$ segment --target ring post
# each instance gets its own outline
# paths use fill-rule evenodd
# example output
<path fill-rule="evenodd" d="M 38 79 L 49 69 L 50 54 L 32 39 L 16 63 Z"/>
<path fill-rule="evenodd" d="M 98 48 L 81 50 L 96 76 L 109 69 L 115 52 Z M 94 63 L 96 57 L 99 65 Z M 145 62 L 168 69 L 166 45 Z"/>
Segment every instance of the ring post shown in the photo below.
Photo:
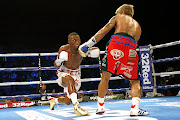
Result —
<path fill-rule="evenodd" d="M 39 90 L 41 96 L 40 101 L 42 97 L 42 84 L 41 71 L 41 57 L 40 52 L 38 58 L 39 60 L 38 64 L 39 78 L 40 82 L 39 87 L 40 85 Z"/>
<path fill-rule="evenodd" d="M 142 88 L 144 92 L 148 92 L 151 91 L 151 92 L 153 91 L 153 87 L 152 74 L 151 60 L 150 51 L 150 46 L 142 46 L 138 47 L 140 48 L 140 53 L 139 51 L 140 57 L 141 71 L 141 75 L 140 79 L 142 83 Z"/>

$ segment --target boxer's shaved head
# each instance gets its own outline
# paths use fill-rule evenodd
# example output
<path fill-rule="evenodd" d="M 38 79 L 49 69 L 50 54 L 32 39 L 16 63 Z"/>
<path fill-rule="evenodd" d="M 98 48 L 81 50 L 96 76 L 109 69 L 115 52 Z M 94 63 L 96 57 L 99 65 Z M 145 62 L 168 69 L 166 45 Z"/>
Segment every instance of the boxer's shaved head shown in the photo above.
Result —
<path fill-rule="evenodd" d="M 75 35 L 79 35 L 79 34 L 75 32 L 71 32 L 68 36 L 68 40 L 70 36 Z"/>

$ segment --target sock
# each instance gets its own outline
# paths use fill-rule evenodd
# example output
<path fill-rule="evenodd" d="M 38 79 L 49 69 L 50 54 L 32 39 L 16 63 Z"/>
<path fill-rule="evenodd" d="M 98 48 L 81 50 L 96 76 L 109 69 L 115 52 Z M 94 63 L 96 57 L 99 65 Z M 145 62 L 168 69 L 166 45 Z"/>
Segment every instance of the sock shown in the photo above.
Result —
<path fill-rule="evenodd" d="M 135 108 L 134 107 L 137 106 L 136 108 L 140 108 L 139 107 L 140 98 L 136 97 L 133 97 L 132 99 L 132 103 L 131 108 Z"/>
<path fill-rule="evenodd" d="M 98 97 L 98 102 L 100 106 L 103 106 L 104 104 L 104 98 L 102 98 Z"/>
<path fill-rule="evenodd" d="M 77 98 L 77 93 L 72 93 L 70 96 L 72 102 L 74 105 L 77 101 L 78 103 Z"/>
<path fill-rule="evenodd" d="M 58 104 L 59 102 L 58 103 L 58 98 L 53 98 L 55 99 L 55 103 Z"/>

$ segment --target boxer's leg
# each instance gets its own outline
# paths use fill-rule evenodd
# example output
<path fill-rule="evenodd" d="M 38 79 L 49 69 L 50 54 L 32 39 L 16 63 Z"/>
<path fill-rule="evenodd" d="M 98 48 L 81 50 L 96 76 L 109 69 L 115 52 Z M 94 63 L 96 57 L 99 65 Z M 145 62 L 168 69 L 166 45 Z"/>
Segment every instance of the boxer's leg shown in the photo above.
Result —
<path fill-rule="evenodd" d="M 54 110 L 55 103 L 56 104 L 57 104 L 61 103 L 69 105 L 71 102 L 72 99 L 73 104 L 77 102 L 77 95 L 75 86 L 75 82 L 73 78 L 69 75 L 65 74 L 63 75 L 62 73 L 62 77 L 61 75 L 58 79 L 58 84 L 63 87 L 64 87 L 64 90 L 67 89 L 65 92 L 65 97 L 53 98 L 49 98 L 50 104 L 50 109 L 53 110 Z M 70 96 L 70 97 L 67 96 L 71 95 Z M 71 97 L 71 101 L 70 99 Z"/>
<path fill-rule="evenodd" d="M 131 91 L 132 103 L 131 107 L 130 116 L 139 116 L 148 115 L 148 112 L 145 111 L 141 109 L 139 109 L 139 105 L 142 92 L 142 89 L 140 85 L 140 80 L 130 80 L 131 87 Z"/>
<path fill-rule="evenodd" d="M 72 101 L 72 102 L 74 105 L 77 101 L 77 95 L 75 86 L 75 82 L 73 78 L 71 76 L 67 75 L 68 76 L 62 77 L 62 81 L 64 85 L 65 84 L 68 88 L 68 92 Z"/>
<path fill-rule="evenodd" d="M 130 80 L 131 88 L 131 96 L 132 98 L 135 97 L 141 98 L 141 89 L 142 91 L 140 84 L 140 80 Z"/>
<path fill-rule="evenodd" d="M 106 94 L 107 93 L 109 84 L 109 80 L 112 75 L 111 73 L 106 71 L 102 71 L 102 78 L 99 84 L 98 89 L 98 97 L 103 98 L 104 98 L 104 97 Z"/>
<path fill-rule="evenodd" d="M 98 96 L 97 109 L 96 114 L 103 114 L 105 112 L 104 103 L 104 97 L 106 94 L 108 90 L 109 82 L 109 80 L 112 75 L 111 73 L 106 71 L 102 71 L 102 78 L 100 84 L 99 82 L 98 91 Z"/>
<path fill-rule="evenodd" d="M 73 103 L 74 111 L 75 112 L 77 116 L 86 115 L 90 114 L 89 113 L 89 112 L 82 109 L 79 104 L 77 100 L 77 94 L 75 84 L 74 78 L 68 75 L 69 76 L 66 76 L 62 78 L 62 82 L 66 85 L 67 85 L 68 89 L 68 93 L 70 96 L 72 103 Z"/>
<path fill-rule="evenodd" d="M 56 100 L 58 100 L 58 103 L 62 103 L 68 105 L 70 105 L 71 101 L 69 98 L 68 96 L 67 98 L 67 93 L 65 93 L 65 97 L 60 97 Z"/>
<path fill-rule="evenodd" d="M 53 110 L 54 110 L 55 103 L 56 104 L 60 104 L 58 103 L 63 104 L 70 105 L 71 101 L 69 98 L 69 96 L 68 98 L 66 93 L 65 92 L 65 97 L 63 96 L 56 98 L 51 97 L 48 99 L 50 102 L 50 109 Z"/>

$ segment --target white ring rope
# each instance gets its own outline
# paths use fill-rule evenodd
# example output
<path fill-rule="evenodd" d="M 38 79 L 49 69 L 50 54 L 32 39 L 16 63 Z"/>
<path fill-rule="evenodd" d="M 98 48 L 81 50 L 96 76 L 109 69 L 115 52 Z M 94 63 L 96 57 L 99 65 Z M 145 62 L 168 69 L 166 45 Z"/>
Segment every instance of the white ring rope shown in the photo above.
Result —
<path fill-rule="evenodd" d="M 19 85 L 27 85 L 36 84 L 40 84 L 40 81 L 33 81 L 29 82 L 8 82 L 0 83 L 0 86 L 4 86 Z M 156 76 L 171 75 L 180 74 L 180 71 L 175 71 L 171 72 L 168 72 L 154 73 L 151 75 Z M 102 79 L 100 78 L 84 78 L 86 79 L 81 79 L 81 82 L 88 82 L 95 81 L 99 81 Z M 42 81 L 42 84 L 46 84 L 57 83 L 57 80 L 49 80 L 45 81 Z M 118 77 L 111 77 L 110 80 L 117 80 L 122 79 L 124 78 Z"/>
<path fill-rule="evenodd" d="M 180 44 L 180 40 L 178 41 L 176 41 L 168 43 L 158 45 L 152 46 L 150 46 L 150 49 L 155 49 L 160 48 L 167 47 Z M 139 49 L 135 49 L 138 51 L 139 51 Z"/>
<path fill-rule="evenodd" d="M 8 54 L 0 54 L 0 57 L 19 57 L 32 56 L 39 56 L 39 53 L 10 53 Z M 56 53 L 40 53 L 40 56 L 54 56 L 58 55 L 57 51 Z"/>
<path fill-rule="evenodd" d="M 40 81 L 33 81 L 29 82 L 8 82 L 0 83 L 0 86 L 4 86 L 19 85 L 27 85 L 36 84 L 40 84 Z M 102 78 L 87 78 L 85 79 L 81 79 L 81 82 L 98 81 L 102 80 L 100 79 Z M 57 83 L 57 80 L 48 80 L 46 81 L 42 81 L 42 84 L 46 84 Z M 110 80 L 112 80 L 123 79 L 121 77 L 111 77 Z"/>
<path fill-rule="evenodd" d="M 153 76 L 158 76 L 171 75 L 180 74 L 180 71 L 174 71 L 172 72 L 166 72 L 156 73 L 152 73 Z"/>
<path fill-rule="evenodd" d="M 39 69 L 39 67 L 17 67 L 13 68 L 0 68 L 0 71 L 38 71 Z M 155 60 L 152 60 L 152 63 L 166 62 L 180 60 L 180 55 L 179 57 L 167 58 Z M 97 68 L 101 66 L 99 64 L 95 64 L 93 65 L 81 65 L 81 68 Z M 49 66 L 51 67 L 41 67 L 41 70 L 58 70 L 53 66 Z"/>
<path fill-rule="evenodd" d="M 180 44 L 180 40 L 178 41 L 176 41 L 168 43 L 157 45 L 150 47 L 152 49 L 160 48 L 167 47 L 175 45 Z"/>
<path fill-rule="evenodd" d="M 4 86 L 19 85 L 25 85 L 36 84 L 40 84 L 40 81 L 34 81 L 30 82 L 10 82 L 0 83 L 0 86 Z M 39 56 L 39 53 L 13 53 L 11 54 L 0 54 L 0 57 L 11 57 L 26 56 Z M 158 45 L 150 47 L 152 49 L 160 48 L 165 47 L 166 47 L 174 45 L 180 44 L 180 40 L 178 41 L 172 42 Z M 158 73 L 154 73 L 151 75 L 156 76 L 167 75 L 180 74 L 180 71 L 175 71 L 173 72 L 166 72 Z M 102 79 L 100 78 L 88 78 L 86 79 L 81 79 L 82 82 L 95 81 L 99 81 Z M 57 53 L 40 53 L 40 56 L 53 56 L 57 55 Z M 47 81 L 42 81 L 42 85 L 43 84 L 58 83 L 57 82 L 56 80 L 49 80 Z M 121 77 L 111 77 L 110 80 L 113 80 L 122 79 Z M 1 70 L 5 69 L 9 69 L 13 70 L 14 69 L 14 70 L 18 68 L 16 68 L 0 68 L 0 70 L 3 69 Z M 33 68 L 35 67 L 28 67 L 30 69 L 34 69 L 36 72 L 37 70 Z M 26 68 L 20 68 L 18 69 L 24 70 L 22 69 L 27 69 L 27 66 Z M 99 52 L 102 54 L 105 52 L 103 51 Z M 46 68 L 48 68 L 47 66 Z"/>
<path fill-rule="evenodd" d="M 39 69 L 39 67 L 18 67 L 14 68 L 0 68 L 0 71 L 38 71 Z M 81 69 L 84 68 L 99 68 L 100 67 L 99 64 L 94 64 L 92 65 L 80 65 Z M 41 70 L 58 70 L 53 66 L 49 66 L 51 67 L 41 67 Z"/>
<path fill-rule="evenodd" d="M 30 56 L 39 56 L 39 53 L 11 53 L 9 54 L 0 54 L 0 57 L 15 57 Z M 153 49 L 166 47 L 175 45 L 180 44 L 180 40 L 178 41 L 176 41 L 168 43 L 158 45 L 152 46 L 149 48 Z M 40 56 L 55 56 L 59 53 L 56 52 L 52 52 L 54 53 L 40 53 Z M 100 51 L 100 54 L 104 54 L 106 52 L 104 51 Z M 139 49 L 136 50 L 139 51 Z"/>
<path fill-rule="evenodd" d="M 0 99 L 9 99 L 20 98 L 35 97 L 41 97 L 41 96 L 40 94 L 30 94 L 28 95 L 22 95 L 8 96 L 0 96 Z M 180 84 L 176 84 L 174 85 L 159 86 L 153 86 L 153 88 L 163 89 L 174 88 L 179 88 L 180 86 Z M 87 94 L 98 93 L 98 90 L 91 90 L 87 91 L 78 91 L 77 94 Z M 131 90 L 131 88 L 120 88 L 118 89 L 108 89 L 109 92 L 115 92 L 124 91 Z M 64 95 L 64 93 L 45 93 L 47 94 L 43 94 L 42 96 L 60 96 Z M 47 104 L 49 102 L 45 101 L 38 101 L 38 103 L 43 103 L 43 102 Z"/>

